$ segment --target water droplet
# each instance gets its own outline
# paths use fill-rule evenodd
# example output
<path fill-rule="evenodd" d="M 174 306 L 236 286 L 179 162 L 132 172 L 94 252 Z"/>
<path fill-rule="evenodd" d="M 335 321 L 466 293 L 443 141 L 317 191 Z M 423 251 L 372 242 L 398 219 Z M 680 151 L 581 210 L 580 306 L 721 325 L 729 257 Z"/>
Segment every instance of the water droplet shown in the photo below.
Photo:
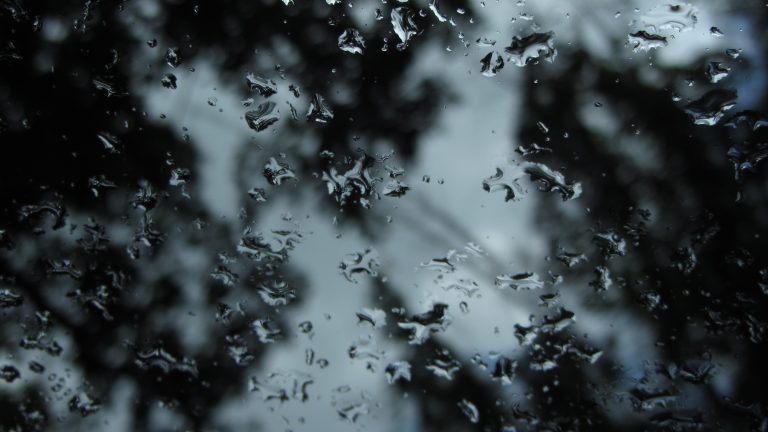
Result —
<path fill-rule="evenodd" d="M 290 286 L 286 281 L 278 280 L 271 280 L 271 281 L 259 283 L 258 292 L 261 298 L 267 305 L 274 306 L 283 306 L 288 304 L 296 298 L 295 289 Z"/>
<path fill-rule="evenodd" d="M 176 168 L 171 171 L 171 176 L 168 183 L 172 186 L 180 186 L 186 184 L 191 178 L 191 170 L 184 168 Z"/>
<path fill-rule="evenodd" d="M 179 47 L 172 47 L 167 49 L 165 57 L 166 63 L 173 68 L 177 67 L 182 63 L 182 58 Z"/>
<path fill-rule="evenodd" d="M 376 160 L 364 153 L 354 161 L 352 166 L 343 174 L 339 174 L 335 167 L 331 167 L 328 172 L 323 172 L 321 179 L 326 182 L 329 195 L 332 195 L 338 204 L 343 207 L 349 202 L 356 202 L 364 207 L 369 206 L 369 197 L 376 197 L 374 185 L 377 180 L 370 172 Z"/>
<path fill-rule="evenodd" d="M 640 18 L 644 26 L 649 29 L 654 33 L 659 33 L 666 30 L 670 30 L 680 32 L 688 31 L 694 28 L 697 21 L 697 9 L 690 4 L 663 4 L 654 8 Z"/>
<path fill-rule="evenodd" d="M 681 247 L 676 249 L 671 258 L 672 267 L 686 275 L 691 273 L 695 268 L 698 262 L 698 260 L 694 250 L 692 247 Z"/>
<path fill-rule="evenodd" d="M 652 49 L 656 49 L 664 47 L 668 45 L 667 38 L 660 35 L 650 34 L 642 30 L 628 35 L 628 42 L 634 52 L 642 51 L 647 52 Z"/>
<path fill-rule="evenodd" d="M 508 60 L 520 68 L 530 64 L 535 64 L 541 59 L 553 62 L 558 52 L 554 47 L 554 32 L 548 32 L 546 33 L 534 33 L 525 37 L 513 37 L 511 44 L 505 48 L 505 53 L 509 54 Z"/>
<path fill-rule="evenodd" d="M 481 60 L 481 72 L 484 76 L 488 77 L 492 77 L 496 75 L 504 66 L 504 62 L 500 54 L 496 51 L 492 51 L 485 56 Z"/>
<path fill-rule="evenodd" d="M 593 242 L 600 248 L 604 258 L 609 259 L 616 256 L 626 256 L 626 241 L 614 231 L 608 231 L 606 232 L 593 234 Z"/>
<path fill-rule="evenodd" d="M 399 380 L 410 381 L 411 379 L 411 364 L 406 361 L 397 361 L 390 364 L 386 366 L 385 371 L 386 380 L 389 384 L 393 384 Z"/>
<path fill-rule="evenodd" d="M 377 361 L 381 359 L 385 356 L 385 352 L 381 350 L 373 343 L 373 338 L 369 335 L 361 337 L 349 347 L 347 353 L 350 359 L 371 360 Z"/>
<path fill-rule="evenodd" d="M 458 404 L 458 405 L 461 410 L 467 417 L 471 423 L 475 424 L 479 422 L 479 412 L 475 404 L 471 402 L 466 399 L 462 399 Z"/>
<path fill-rule="evenodd" d="M 593 287 L 596 292 L 602 292 L 607 290 L 614 284 L 611 278 L 609 269 L 604 266 L 597 266 L 594 270 L 596 277 L 589 285 Z"/>
<path fill-rule="evenodd" d="M 730 48 L 725 50 L 725 52 L 727 56 L 733 59 L 737 59 L 741 54 L 742 53 L 742 49 L 738 49 Z"/>
<path fill-rule="evenodd" d="M 265 165 L 263 173 L 266 180 L 272 185 L 280 185 L 285 181 L 290 179 L 293 180 L 298 180 L 294 171 L 287 164 L 279 162 L 273 157 L 271 157 L 266 165 Z"/>
<path fill-rule="evenodd" d="M 226 286 L 234 286 L 239 279 L 239 275 L 230 270 L 227 266 L 220 265 L 209 274 L 214 279 L 220 282 Z"/>
<path fill-rule="evenodd" d="M 444 22 L 448 21 L 448 18 L 440 11 L 438 3 L 438 0 L 430 0 L 429 4 L 429 8 L 433 13 L 438 20 L 440 22 Z"/>
<path fill-rule="evenodd" d="M 448 380 L 452 380 L 461 367 L 461 363 L 455 359 L 447 349 L 437 349 L 435 357 L 427 359 L 426 369 L 432 372 L 436 376 Z"/>
<path fill-rule="evenodd" d="M 95 197 L 99 197 L 100 190 L 115 188 L 117 185 L 109 180 L 102 174 L 97 176 L 90 177 L 88 181 L 88 185 L 91 191 Z"/>
<path fill-rule="evenodd" d="M 330 106 L 325 99 L 325 98 L 318 94 L 314 94 L 309 106 L 306 116 L 307 120 L 323 124 L 327 123 L 334 118 L 334 114 Z"/>
<path fill-rule="evenodd" d="M 428 339 L 431 334 L 445 330 L 451 324 L 451 317 L 447 313 L 448 305 L 441 303 L 435 303 L 429 311 L 416 315 L 402 322 L 398 322 L 399 327 L 410 332 L 409 337 L 409 344 L 421 345 Z"/>
<path fill-rule="evenodd" d="M 375 309 L 363 308 L 361 311 L 356 313 L 357 318 L 359 323 L 367 323 L 377 329 L 382 328 L 386 326 L 386 312 L 380 309 L 374 308 Z"/>
<path fill-rule="evenodd" d="M 268 98 L 273 95 L 277 93 L 277 84 L 273 81 L 264 77 L 258 76 L 251 72 L 246 74 L 246 83 L 250 91 L 255 91 L 262 96 Z"/>
<path fill-rule="evenodd" d="M 482 47 L 488 47 L 495 46 L 496 42 L 496 40 L 491 39 L 483 37 L 476 39 L 476 42 L 477 46 Z"/>
<path fill-rule="evenodd" d="M 24 205 L 19 208 L 18 213 L 20 222 L 29 221 L 37 217 L 42 214 L 49 214 L 54 219 L 52 229 L 57 230 L 65 226 L 67 214 L 66 210 L 60 204 L 44 201 L 39 204 L 31 205 Z"/>
<path fill-rule="evenodd" d="M 197 363 L 192 359 L 185 357 L 179 360 L 162 348 L 156 348 L 137 352 L 134 364 L 139 368 L 146 371 L 153 369 L 158 370 L 164 374 L 168 374 L 176 372 L 189 375 L 197 379 L 198 373 Z"/>
<path fill-rule="evenodd" d="M 575 322 L 575 315 L 573 312 L 561 307 L 556 315 L 550 316 L 548 315 L 544 317 L 542 325 L 540 327 L 541 332 L 554 333 L 559 332 L 568 327 Z"/>
<path fill-rule="evenodd" d="M 248 111 L 245 114 L 245 119 L 249 127 L 255 131 L 260 132 L 266 129 L 270 126 L 278 121 L 280 117 L 279 112 L 275 110 L 276 104 L 275 102 L 267 101 L 269 102 L 264 102 L 259 105 L 256 110 Z"/>
<path fill-rule="evenodd" d="M 22 296 L 13 290 L 6 288 L 0 288 L 0 308 L 7 308 L 18 307 L 22 305 L 24 300 Z"/>
<path fill-rule="evenodd" d="M 480 289 L 479 285 L 474 281 L 466 279 L 458 279 L 458 280 L 448 285 L 443 288 L 447 291 L 451 290 L 455 290 L 459 291 L 467 297 L 473 297 Z"/>
<path fill-rule="evenodd" d="M 250 197 L 250 198 L 256 202 L 266 202 L 267 200 L 267 195 L 266 191 L 262 188 L 259 188 L 256 187 L 252 188 L 247 192 Z"/>
<path fill-rule="evenodd" d="M 364 403 L 352 404 L 338 409 L 337 412 L 341 418 L 354 424 L 359 418 L 368 414 L 369 410 L 368 404 L 363 402 Z"/>
<path fill-rule="evenodd" d="M 101 401 L 98 399 L 84 392 L 81 392 L 71 398 L 68 403 L 69 410 L 72 412 L 79 412 L 83 418 L 99 411 L 101 407 Z"/>
<path fill-rule="evenodd" d="M 539 190 L 546 192 L 556 191 L 560 194 L 563 201 L 571 200 L 579 197 L 582 191 L 581 184 L 577 182 L 571 183 L 567 183 L 564 176 L 559 172 L 551 169 L 543 164 L 531 162 L 524 162 L 516 165 L 502 168 L 497 167 L 496 174 L 482 181 L 483 189 L 488 192 L 492 192 L 501 190 L 505 192 L 505 201 L 516 200 L 521 198 L 526 192 L 519 182 L 520 177 L 524 174 L 528 176 L 531 181 L 539 183 Z"/>
<path fill-rule="evenodd" d="M 177 78 L 174 74 L 170 73 L 166 73 L 161 80 L 161 84 L 166 88 L 172 89 L 176 89 L 177 87 Z"/>
<path fill-rule="evenodd" d="M 714 126 L 724 116 L 725 112 L 735 106 L 738 97 L 736 90 L 724 89 L 713 89 L 708 92 L 698 99 L 687 105 L 684 110 L 693 120 L 695 125 L 701 125 Z"/>
<path fill-rule="evenodd" d="M 397 46 L 399 50 L 403 50 L 406 48 L 413 37 L 420 33 L 420 31 L 415 22 L 415 15 L 412 9 L 405 6 L 399 6 L 391 10 L 391 21 L 394 31 L 401 41 L 401 43 Z M 430 8 L 438 15 L 437 9 L 430 4 Z"/>
<path fill-rule="evenodd" d="M 45 366 L 38 362 L 34 361 L 30 361 L 28 367 L 29 365 L 29 370 L 35 373 L 42 374 L 45 370 Z"/>
<path fill-rule="evenodd" d="M 264 378 L 252 377 L 249 384 L 249 391 L 257 393 L 260 395 L 263 401 L 269 401 L 276 400 L 282 403 L 292 399 L 303 402 L 309 398 L 308 393 L 308 387 L 314 383 L 314 378 L 310 375 L 306 373 L 295 371 L 277 371 L 269 374 Z"/>
<path fill-rule="evenodd" d="M 21 375 L 18 369 L 11 365 L 4 365 L 0 370 L 0 379 L 4 380 L 7 383 L 11 383 L 18 379 Z"/>
<path fill-rule="evenodd" d="M 716 83 L 727 77 L 731 69 L 719 62 L 713 62 L 708 63 L 705 70 L 705 74 L 708 80 L 712 83 Z"/>
<path fill-rule="evenodd" d="M 386 184 L 382 193 L 386 196 L 391 197 L 400 197 L 406 194 L 406 192 L 411 189 L 404 183 L 398 180 L 393 180 Z"/>
<path fill-rule="evenodd" d="M 380 266 L 378 259 L 378 255 L 373 249 L 367 249 L 362 253 L 352 253 L 344 256 L 339 266 L 341 272 L 348 281 L 357 283 L 357 279 L 353 275 L 360 274 L 367 274 L 372 277 L 376 277 L 378 274 L 376 269 Z"/>
<path fill-rule="evenodd" d="M 261 343 L 272 343 L 279 339 L 283 339 L 283 333 L 274 320 L 268 317 L 255 320 L 251 323 L 251 328 Z"/>
<path fill-rule="evenodd" d="M 509 289 L 517 291 L 520 290 L 535 290 L 544 288 L 544 283 L 538 275 L 538 274 L 531 272 L 523 272 L 525 273 L 510 274 L 502 274 L 495 277 L 495 286 L 500 289 Z"/>
<path fill-rule="evenodd" d="M 561 251 L 556 257 L 556 259 L 564 264 L 568 267 L 571 268 L 579 264 L 579 263 L 587 261 L 587 257 L 582 253 L 574 253 L 565 251 Z"/>
<path fill-rule="evenodd" d="M 365 42 L 363 37 L 357 29 L 352 28 L 348 28 L 338 37 L 338 47 L 343 51 L 355 54 L 362 54 L 365 47 Z"/>
<path fill-rule="evenodd" d="M 313 324 L 309 321 L 304 321 L 298 324 L 299 328 L 303 333 L 307 334 L 313 331 Z"/>
<path fill-rule="evenodd" d="M 289 251 L 293 249 L 297 243 L 301 242 L 302 236 L 299 232 L 290 230 L 270 230 L 271 237 L 267 239 L 262 232 L 253 233 L 250 227 L 245 230 L 237 247 L 238 252 L 255 261 L 261 261 L 265 259 L 278 262 L 285 262 L 288 258 Z"/>
<path fill-rule="evenodd" d="M 728 127 L 735 128 L 742 124 L 754 131 L 760 128 L 768 126 L 768 117 L 759 112 L 747 110 L 749 111 L 741 111 L 733 115 L 724 125 Z"/>
<path fill-rule="evenodd" d="M 500 382 L 503 385 L 511 385 L 513 381 L 516 368 L 517 368 L 517 362 L 510 359 L 510 358 L 503 356 L 499 356 L 493 368 L 492 375 L 493 379 Z"/>

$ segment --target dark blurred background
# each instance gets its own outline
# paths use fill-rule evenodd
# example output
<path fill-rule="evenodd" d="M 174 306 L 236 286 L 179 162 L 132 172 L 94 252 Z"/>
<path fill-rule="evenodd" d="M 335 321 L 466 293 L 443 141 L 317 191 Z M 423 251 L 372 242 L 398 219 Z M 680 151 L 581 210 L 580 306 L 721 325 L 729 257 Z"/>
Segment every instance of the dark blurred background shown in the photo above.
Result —
<path fill-rule="evenodd" d="M 768 285 L 766 156 L 766 5 L 758 1 L 685 3 L 525 1 L 188 1 L 112 0 L 46 1 L 0 0 L 0 430 L 191 430 L 604 431 L 768 430 L 765 384 Z"/>

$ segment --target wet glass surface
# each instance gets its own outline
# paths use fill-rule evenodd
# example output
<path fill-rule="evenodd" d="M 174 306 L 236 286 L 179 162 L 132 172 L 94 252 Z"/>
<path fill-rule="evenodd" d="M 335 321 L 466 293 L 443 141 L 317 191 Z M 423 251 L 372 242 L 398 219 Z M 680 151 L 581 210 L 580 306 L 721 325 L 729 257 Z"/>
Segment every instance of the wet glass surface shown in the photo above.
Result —
<path fill-rule="evenodd" d="M 200 1 L 100 0 L 58 1 L 0 0 L 0 430 L 229 431 L 688 431 L 768 431 L 764 370 L 768 361 L 768 289 L 766 139 L 768 7 L 761 1 L 672 3 L 631 1 L 493 0 L 266 0 Z"/>

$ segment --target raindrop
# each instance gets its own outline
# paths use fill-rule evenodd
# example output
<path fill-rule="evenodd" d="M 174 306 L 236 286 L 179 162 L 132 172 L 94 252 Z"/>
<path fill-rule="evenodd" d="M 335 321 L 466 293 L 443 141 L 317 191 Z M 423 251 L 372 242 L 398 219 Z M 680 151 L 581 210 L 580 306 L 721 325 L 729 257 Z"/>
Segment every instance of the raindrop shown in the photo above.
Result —
<path fill-rule="evenodd" d="M 708 63 L 705 70 L 705 74 L 708 80 L 712 83 L 716 83 L 727 77 L 731 69 L 719 62 L 713 62 L 715 61 Z"/>
<path fill-rule="evenodd" d="M 393 384 L 399 380 L 410 381 L 411 379 L 411 364 L 406 361 L 399 361 L 388 364 L 385 369 L 385 373 L 386 379 L 389 384 Z"/>
<path fill-rule="evenodd" d="M 22 305 L 24 300 L 22 296 L 16 292 L 8 288 L 0 288 L 0 308 L 7 308 L 18 307 Z"/>
<path fill-rule="evenodd" d="M 367 249 L 361 253 L 352 253 L 344 256 L 339 266 L 341 272 L 348 281 L 356 283 L 358 282 L 354 276 L 358 274 L 366 274 L 372 277 L 378 276 L 377 269 L 380 265 L 378 259 L 378 255 L 373 249 Z"/>
<path fill-rule="evenodd" d="M 411 189 L 404 183 L 398 180 L 393 180 L 386 184 L 383 191 L 383 196 L 394 197 L 400 197 L 406 194 L 406 192 Z"/>
<path fill-rule="evenodd" d="M 530 272 L 524 272 L 526 273 L 510 274 L 502 274 L 495 277 L 495 286 L 500 289 L 509 289 L 517 291 L 520 290 L 535 290 L 544 288 L 544 283 L 536 273 Z"/>
<path fill-rule="evenodd" d="M 601 250 L 604 258 L 609 259 L 616 256 L 626 256 L 626 243 L 623 238 L 613 231 L 608 231 L 606 232 L 594 234 L 593 241 Z"/>
<path fill-rule="evenodd" d="M 395 33 L 400 38 L 401 42 L 397 47 L 400 50 L 404 50 L 408 45 L 412 38 L 417 35 L 420 31 L 415 22 L 415 14 L 411 9 L 405 6 L 399 6 L 391 10 L 391 22 Z M 433 9 L 434 12 L 437 9 Z"/>
<path fill-rule="evenodd" d="M 249 384 L 249 391 L 259 394 L 264 401 L 270 401 L 275 400 L 281 402 L 285 402 L 292 399 L 297 401 L 304 402 L 309 399 L 308 391 L 308 387 L 314 383 L 314 378 L 310 375 L 306 373 L 295 371 L 277 371 L 269 374 L 264 378 L 252 377 Z"/>
<path fill-rule="evenodd" d="M 11 383 L 18 379 L 21 375 L 19 371 L 16 367 L 9 365 L 4 365 L 0 370 L 0 379 L 4 380 L 7 383 Z"/>
<path fill-rule="evenodd" d="M 182 58 L 179 47 L 173 47 L 167 49 L 165 57 L 166 63 L 173 68 L 177 67 L 182 63 Z"/>
<path fill-rule="evenodd" d="M 315 94 L 311 100 L 306 116 L 307 120 L 323 124 L 327 123 L 334 118 L 334 114 L 324 97 L 318 94 Z"/>
<path fill-rule="evenodd" d="M 277 93 L 277 84 L 273 81 L 264 77 L 258 76 L 250 72 L 246 74 L 246 83 L 250 91 L 255 91 L 262 96 L 268 98 L 273 95 Z"/>
<path fill-rule="evenodd" d="M 656 49 L 664 47 L 668 45 L 667 38 L 660 35 L 650 34 L 642 30 L 628 35 L 628 42 L 634 52 L 642 51 L 647 52 L 652 49 Z"/>
<path fill-rule="evenodd" d="M 285 181 L 289 179 L 293 180 L 297 180 L 296 174 L 289 165 L 279 162 L 273 157 L 271 157 L 265 166 L 263 172 L 265 179 L 272 185 L 280 185 Z"/>
<path fill-rule="evenodd" d="M 245 119 L 249 127 L 255 131 L 260 132 L 266 129 L 270 126 L 278 121 L 280 117 L 279 112 L 275 110 L 276 104 L 277 103 L 269 101 L 270 102 L 264 102 L 259 105 L 256 110 L 249 111 L 245 113 Z"/>
<path fill-rule="evenodd" d="M 262 188 L 253 187 L 255 188 L 252 188 L 247 192 L 251 199 L 256 202 L 266 202 L 267 195 L 265 190 Z"/>
<path fill-rule="evenodd" d="M 687 114 L 691 117 L 696 125 L 701 125 L 714 126 L 724 116 L 725 112 L 735 106 L 737 99 L 737 91 L 728 89 L 713 89 L 708 92 L 698 99 L 687 105 L 684 109 Z"/>
<path fill-rule="evenodd" d="M 640 18 L 645 27 L 656 33 L 667 30 L 682 32 L 691 30 L 697 22 L 697 9 L 690 4 L 663 4 L 654 8 Z"/>
<path fill-rule="evenodd" d="M 268 317 L 266 318 L 254 320 L 251 324 L 251 328 L 261 343 L 272 343 L 283 338 L 283 333 L 275 321 Z"/>
<path fill-rule="evenodd" d="M 481 60 L 481 72 L 484 76 L 488 77 L 492 77 L 496 75 L 504 66 L 504 62 L 500 54 L 496 51 L 492 51 L 485 56 Z"/>
<path fill-rule="evenodd" d="M 343 51 L 354 54 L 362 54 L 365 47 L 365 42 L 363 37 L 357 29 L 349 28 L 344 31 L 338 38 L 338 46 Z"/>
<path fill-rule="evenodd" d="M 415 315 L 403 322 L 398 322 L 399 327 L 410 332 L 409 339 L 409 344 L 419 345 L 424 344 L 431 334 L 446 330 L 451 322 L 451 317 L 447 313 L 448 305 L 441 303 L 437 303 L 432 306 L 432 309 L 421 314 Z"/>
<path fill-rule="evenodd" d="M 175 75 L 171 73 L 166 73 L 160 81 L 161 84 L 163 84 L 163 87 L 173 90 L 177 89 L 176 88 L 176 75 Z"/>
<path fill-rule="evenodd" d="M 509 54 L 508 60 L 520 68 L 530 64 L 535 64 L 541 59 L 553 62 L 558 52 L 554 47 L 554 32 L 548 32 L 546 33 L 534 33 L 525 37 L 513 37 L 511 44 L 505 48 L 505 53 Z"/>
<path fill-rule="evenodd" d="M 376 329 L 386 327 L 386 312 L 380 309 L 374 308 L 375 309 L 363 308 L 361 311 L 356 313 L 357 318 L 359 323 L 368 323 Z"/>
<path fill-rule="evenodd" d="M 461 410 L 467 417 L 471 423 L 475 424 L 479 422 L 479 412 L 475 404 L 471 402 L 466 399 L 462 399 L 458 404 L 458 405 Z"/>
<path fill-rule="evenodd" d="M 101 407 L 101 401 L 98 399 L 84 392 L 81 392 L 74 396 L 69 400 L 68 407 L 71 412 L 79 412 L 83 418 L 99 411 Z"/>

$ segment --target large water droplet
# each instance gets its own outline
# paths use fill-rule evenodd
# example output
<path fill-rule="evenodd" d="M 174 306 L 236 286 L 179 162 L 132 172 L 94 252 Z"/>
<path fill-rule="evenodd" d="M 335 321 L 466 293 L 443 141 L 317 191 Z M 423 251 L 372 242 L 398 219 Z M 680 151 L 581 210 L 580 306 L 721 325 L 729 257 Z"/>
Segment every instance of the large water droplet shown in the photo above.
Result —
<path fill-rule="evenodd" d="M 668 42 L 666 37 L 654 34 L 650 34 L 642 30 L 628 35 L 628 42 L 634 52 L 642 51 L 647 52 L 653 49 L 661 48 L 667 46 Z"/>
<path fill-rule="evenodd" d="M 445 330 L 451 322 L 451 317 L 447 313 L 448 305 L 441 303 L 437 303 L 433 305 L 431 310 L 411 317 L 403 322 L 398 322 L 399 327 L 410 332 L 409 339 L 409 344 L 421 345 L 428 339 L 431 334 Z"/>
<path fill-rule="evenodd" d="M 531 272 L 524 272 L 526 273 L 508 274 L 502 274 L 496 277 L 494 282 L 497 288 L 502 289 L 509 289 L 517 291 L 520 290 L 532 290 L 541 289 L 544 287 L 544 283 L 538 275 L 538 274 Z"/>
<path fill-rule="evenodd" d="M 541 59 L 553 62 L 558 52 L 554 47 L 554 32 L 550 32 L 544 33 L 534 33 L 525 37 L 513 37 L 511 44 L 505 48 L 505 53 L 509 54 L 508 60 L 519 67 L 523 67 L 527 65 L 536 63 Z"/>
<path fill-rule="evenodd" d="M 285 181 L 290 179 L 293 180 L 297 180 L 297 176 L 290 166 L 285 163 L 279 162 L 273 157 L 271 157 L 265 166 L 263 173 L 266 180 L 273 185 L 280 185 Z"/>
<path fill-rule="evenodd" d="M 500 54 L 496 51 L 492 51 L 485 56 L 481 59 L 481 72 L 484 76 L 491 77 L 495 76 L 504 66 L 504 62 Z"/>
<path fill-rule="evenodd" d="M 420 31 L 415 22 L 415 15 L 412 9 L 405 6 L 399 6 L 391 10 L 391 21 L 394 31 L 401 41 L 398 45 L 398 49 L 402 50 L 406 48 L 413 37 L 417 35 Z"/>
<path fill-rule="evenodd" d="M 68 405 L 70 412 L 79 412 L 83 418 L 99 411 L 101 407 L 101 401 L 98 399 L 84 392 L 81 392 L 74 396 L 69 400 Z"/>
<path fill-rule="evenodd" d="M 354 54 L 362 54 L 365 47 L 365 42 L 363 37 L 357 29 L 349 28 L 344 31 L 338 38 L 338 45 L 341 50 L 347 52 Z"/>
<path fill-rule="evenodd" d="M 706 93 L 699 99 L 692 102 L 685 107 L 685 112 L 693 119 L 695 124 L 711 126 L 715 125 L 724 116 L 725 112 L 735 106 L 738 97 L 736 90 L 724 89 L 713 89 Z"/>
<path fill-rule="evenodd" d="M 641 17 L 642 24 L 654 33 L 659 33 L 665 30 L 670 30 L 680 32 L 692 30 L 697 22 L 697 10 L 692 4 L 663 4 L 654 8 Z"/>
<path fill-rule="evenodd" d="M 277 84 L 273 81 L 264 77 L 258 76 L 250 72 L 246 74 L 246 83 L 248 87 L 251 91 L 255 91 L 262 96 L 267 98 L 273 95 L 277 92 Z"/>
<path fill-rule="evenodd" d="M 411 379 L 411 364 L 406 361 L 399 361 L 388 364 L 385 370 L 385 375 L 388 383 L 393 384 L 399 380 L 410 381 Z"/>
<path fill-rule="evenodd" d="M 279 112 L 275 110 L 276 106 L 275 102 L 267 101 L 269 102 L 264 102 L 259 105 L 256 110 L 247 111 L 245 114 L 245 119 L 249 127 L 255 131 L 260 132 L 266 129 L 270 126 L 278 121 L 280 117 Z"/>
<path fill-rule="evenodd" d="M 324 97 L 316 93 L 311 100 L 306 116 L 307 120 L 323 124 L 327 123 L 334 118 L 334 114 L 330 106 L 327 102 Z"/>

